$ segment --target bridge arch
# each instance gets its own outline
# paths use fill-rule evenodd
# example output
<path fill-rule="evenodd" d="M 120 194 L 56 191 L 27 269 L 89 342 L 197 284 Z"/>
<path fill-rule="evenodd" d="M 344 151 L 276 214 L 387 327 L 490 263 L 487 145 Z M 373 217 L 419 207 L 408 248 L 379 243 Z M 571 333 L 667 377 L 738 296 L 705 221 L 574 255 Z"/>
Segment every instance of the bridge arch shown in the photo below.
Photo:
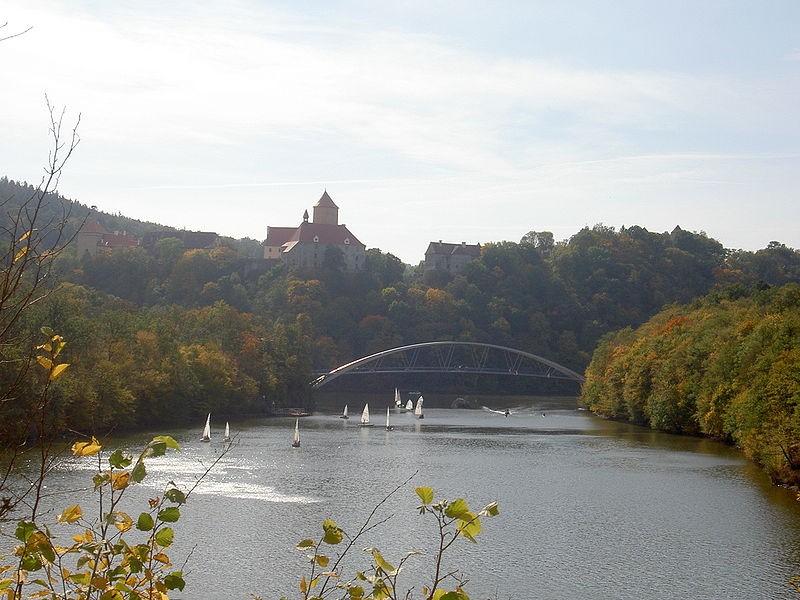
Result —
<path fill-rule="evenodd" d="M 389 349 L 354 360 L 321 375 L 311 383 L 314 388 L 319 388 L 339 377 L 348 374 L 427 373 L 451 373 L 503 375 L 546 378 L 583 382 L 584 378 L 576 372 L 543 357 L 512 348 L 498 345 L 472 342 L 436 341 L 413 344 Z"/>

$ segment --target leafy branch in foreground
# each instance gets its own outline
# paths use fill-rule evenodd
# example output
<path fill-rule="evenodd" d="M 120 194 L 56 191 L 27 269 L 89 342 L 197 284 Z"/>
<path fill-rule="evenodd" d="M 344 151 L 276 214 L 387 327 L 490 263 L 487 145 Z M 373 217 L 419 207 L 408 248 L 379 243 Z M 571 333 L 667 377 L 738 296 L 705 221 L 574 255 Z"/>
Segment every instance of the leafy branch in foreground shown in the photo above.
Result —
<path fill-rule="evenodd" d="M 375 507 L 360 530 L 352 538 L 332 520 L 325 520 L 322 526 L 323 532 L 319 539 L 303 539 L 297 545 L 297 549 L 307 553 L 310 564 L 309 577 L 303 576 L 299 583 L 300 598 L 304 600 L 320 600 L 331 597 L 353 600 L 387 600 L 412 599 L 415 586 L 407 587 L 401 577 L 412 557 L 424 555 L 418 551 L 406 552 L 394 567 L 376 547 L 363 548 L 372 557 L 369 566 L 350 577 L 344 577 L 339 568 L 344 558 L 357 541 L 367 532 L 386 520 L 372 522 L 377 509 L 404 485 L 407 481 L 391 492 Z M 464 499 L 434 501 L 434 491 L 429 487 L 417 487 L 416 493 L 422 503 L 418 507 L 419 515 L 431 515 L 437 523 L 438 545 L 433 557 L 433 572 L 428 583 L 421 585 L 422 598 L 426 600 L 470 600 L 463 587 L 467 582 L 459 570 L 443 570 L 443 556 L 458 539 L 464 538 L 474 543 L 482 528 L 480 518 L 499 515 L 497 502 L 490 503 L 476 513 L 472 512 Z M 343 543 L 347 544 L 334 558 L 329 555 L 328 546 L 337 546 Z M 449 582 L 453 582 L 452 589 L 447 589 Z"/>
<path fill-rule="evenodd" d="M 95 437 L 72 445 L 72 454 L 77 457 L 97 457 L 97 473 L 92 477 L 100 515 L 92 520 L 86 516 L 82 507 L 77 504 L 66 507 L 55 517 L 58 525 L 74 525 L 71 546 L 60 546 L 50 526 L 28 519 L 19 520 L 14 536 L 22 543 L 14 549 L 15 564 L 7 564 L 0 567 L 6 577 L 0 580 L 0 593 L 9 599 L 44 597 L 56 600 L 167 600 L 168 590 L 184 588 L 182 572 L 174 569 L 166 552 L 173 542 L 174 532 L 171 525 L 180 519 L 180 507 L 186 502 L 188 494 L 179 490 L 172 481 L 159 497 L 149 499 L 147 509 L 134 518 L 121 509 L 121 502 L 131 485 L 142 482 L 147 474 L 144 460 L 166 454 L 167 449 L 179 449 L 177 442 L 169 436 L 157 436 L 150 441 L 135 458 L 117 449 L 104 459 L 102 447 Z M 136 544 L 128 538 L 138 529 L 141 539 Z"/>

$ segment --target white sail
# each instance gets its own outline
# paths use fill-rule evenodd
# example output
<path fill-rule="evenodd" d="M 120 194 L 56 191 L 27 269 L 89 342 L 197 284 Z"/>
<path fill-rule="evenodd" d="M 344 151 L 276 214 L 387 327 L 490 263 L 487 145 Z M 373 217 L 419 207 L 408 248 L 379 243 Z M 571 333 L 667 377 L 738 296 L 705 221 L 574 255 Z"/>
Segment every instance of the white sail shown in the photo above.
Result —
<path fill-rule="evenodd" d="M 394 398 L 395 406 L 399 408 L 402 407 L 402 402 L 400 394 L 398 389 L 396 387 L 394 393 Z"/>
<path fill-rule="evenodd" d="M 387 407 L 386 414 L 386 423 L 385 427 L 388 432 L 394 428 L 390 425 L 390 411 L 389 407 Z"/>
<path fill-rule="evenodd" d="M 226 422 L 224 433 L 224 441 L 230 441 L 230 429 L 229 424 L 230 423 Z"/>
<path fill-rule="evenodd" d="M 364 408 L 362 412 L 361 419 L 361 425 L 367 426 L 371 425 L 370 421 L 369 408 L 368 403 L 366 403 Z"/>
<path fill-rule="evenodd" d="M 416 406 L 414 410 L 414 413 L 417 418 L 424 418 L 423 411 L 423 398 L 421 395 L 416 402 Z"/>
<path fill-rule="evenodd" d="M 348 408 L 347 403 L 344 407 L 342 415 L 341 414 L 340 418 L 345 419 L 349 419 L 348 412 Z"/>
<path fill-rule="evenodd" d="M 414 406 L 414 405 L 411 399 L 409 399 L 406 404 L 405 407 L 406 410 L 409 411 L 413 410 Z"/>
<path fill-rule="evenodd" d="M 296 419 L 295 429 L 294 430 L 292 444 L 293 447 L 299 447 L 300 445 L 299 423 L 299 419 Z"/>
<path fill-rule="evenodd" d="M 209 413 L 206 421 L 201 439 L 201 441 L 210 442 L 211 438 L 210 413 Z"/>

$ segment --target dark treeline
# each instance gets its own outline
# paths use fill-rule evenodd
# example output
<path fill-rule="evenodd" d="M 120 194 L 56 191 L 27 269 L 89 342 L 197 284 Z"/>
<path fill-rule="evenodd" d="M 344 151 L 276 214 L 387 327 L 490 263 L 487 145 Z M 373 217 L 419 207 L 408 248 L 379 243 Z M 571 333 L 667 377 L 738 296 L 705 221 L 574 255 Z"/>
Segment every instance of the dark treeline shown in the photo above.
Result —
<path fill-rule="evenodd" d="M 485 243 L 481 256 L 457 276 L 406 265 L 392 255 L 370 248 L 363 272 L 344 272 L 340 255 L 330 252 L 321 270 L 303 273 L 256 259 L 257 241 L 224 239 L 211 250 L 186 250 L 178 237 L 161 239 L 152 249 L 134 248 L 80 257 L 65 251 L 55 262 L 51 284 L 59 288 L 28 311 L 18 327 L 25 328 L 15 352 L 22 354 L 44 324 L 66 337 L 70 374 L 54 386 L 59 422 L 80 431 L 100 431 L 114 427 L 140 427 L 197 417 L 209 411 L 230 415 L 263 411 L 270 406 L 308 406 L 312 399 L 307 385 L 315 370 L 328 369 L 366 354 L 405 344 L 437 340 L 463 340 L 506 345 L 547 357 L 579 372 L 585 368 L 600 337 L 621 328 L 640 325 L 667 304 L 690 301 L 720 287 L 772 286 L 800 280 L 800 252 L 776 243 L 756 252 L 730 251 L 708 236 L 676 228 L 670 233 L 652 233 L 638 226 L 616 229 L 599 225 L 579 231 L 568 240 L 556 243 L 551 233 L 531 231 L 518 242 Z M 94 216 L 108 229 L 142 234 L 154 230 L 146 224 L 100 213 Z M 78 225 L 90 209 L 53 197 L 54 214 L 71 205 Z M 7 203 L 25 188 L 3 178 L 0 190 Z M 483 382 L 478 385 L 502 386 L 503 382 Z M 14 376 L 10 367 L 2 377 Z"/>
<path fill-rule="evenodd" d="M 599 414 L 670 432 L 706 435 L 739 445 L 745 454 L 763 467 L 775 481 L 800 485 L 800 285 L 788 285 L 744 292 L 740 287 L 717 291 L 689 304 L 667 308 L 636 329 L 626 328 L 601 340 L 587 372 L 581 400 L 591 409 Z"/>

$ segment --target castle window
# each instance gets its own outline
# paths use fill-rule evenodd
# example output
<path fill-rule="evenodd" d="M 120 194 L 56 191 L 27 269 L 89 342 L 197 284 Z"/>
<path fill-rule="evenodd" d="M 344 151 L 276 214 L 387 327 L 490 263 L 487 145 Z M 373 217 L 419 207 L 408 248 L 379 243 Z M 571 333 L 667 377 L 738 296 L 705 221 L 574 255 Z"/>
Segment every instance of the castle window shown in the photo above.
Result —
<path fill-rule="evenodd" d="M 345 245 L 349 245 L 350 244 L 350 240 L 349 238 L 345 238 L 344 243 Z"/>
<path fill-rule="evenodd" d="M 313 241 L 315 243 L 319 243 L 319 238 L 318 236 L 314 236 Z"/>

